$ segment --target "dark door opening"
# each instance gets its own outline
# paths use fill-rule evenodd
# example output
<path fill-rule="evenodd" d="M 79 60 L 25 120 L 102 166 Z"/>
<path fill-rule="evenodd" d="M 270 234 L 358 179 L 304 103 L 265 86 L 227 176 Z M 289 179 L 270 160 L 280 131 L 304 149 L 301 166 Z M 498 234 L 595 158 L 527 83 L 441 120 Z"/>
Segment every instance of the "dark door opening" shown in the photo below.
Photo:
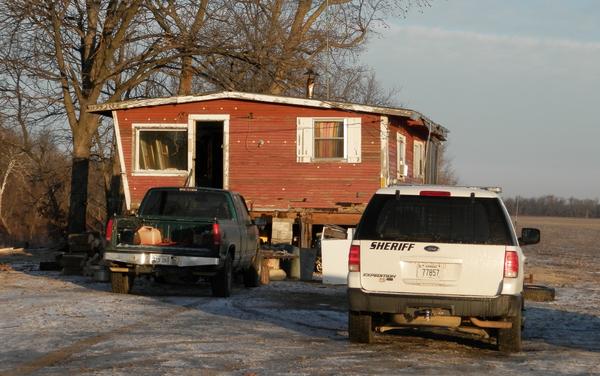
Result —
<path fill-rule="evenodd" d="M 196 123 L 196 134 L 195 177 L 195 185 L 204 187 L 223 188 L 223 140 L 224 126 L 223 122 L 208 121 L 206 122 L 200 121 Z"/>

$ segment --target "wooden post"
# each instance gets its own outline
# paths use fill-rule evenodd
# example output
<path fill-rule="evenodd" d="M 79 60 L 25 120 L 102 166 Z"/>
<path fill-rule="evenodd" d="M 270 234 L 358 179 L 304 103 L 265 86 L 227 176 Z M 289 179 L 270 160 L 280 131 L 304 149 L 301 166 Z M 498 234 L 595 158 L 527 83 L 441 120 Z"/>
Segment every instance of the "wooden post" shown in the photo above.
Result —
<path fill-rule="evenodd" d="M 312 234 L 312 223 L 308 214 L 303 212 L 300 217 L 300 248 L 311 248 Z"/>
<path fill-rule="evenodd" d="M 263 258 L 261 263 L 260 282 L 263 285 L 267 285 L 270 283 L 269 270 L 269 259 L 267 258 Z"/>

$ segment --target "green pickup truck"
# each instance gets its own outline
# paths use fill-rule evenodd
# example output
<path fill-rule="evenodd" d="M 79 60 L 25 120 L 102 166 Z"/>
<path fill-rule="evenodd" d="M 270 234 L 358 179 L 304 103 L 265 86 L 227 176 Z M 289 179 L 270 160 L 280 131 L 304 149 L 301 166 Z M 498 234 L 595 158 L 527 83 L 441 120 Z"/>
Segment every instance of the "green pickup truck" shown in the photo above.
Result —
<path fill-rule="evenodd" d="M 257 227 L 250 217 L 243 197 L 237 193 L 219 189 L 186 187 L 152 188 L 146 194 L 135 216 L 113 217 L 107 224 L 106 237 L 108 241 L 104 257 L 111 271 L 112 292 L 126 294 L 130 292 L 136 277 L 142 275 L 153 275 L 155 280 L 159 281 L 175 275 L 181 280 L 195 282 L 201 277 L 209 278 L 213 296 L 227 297 L 231 294 L 233 273 L 243 273 L 245 287 L 255 287 L 259 285 L 260 258 Z"/>

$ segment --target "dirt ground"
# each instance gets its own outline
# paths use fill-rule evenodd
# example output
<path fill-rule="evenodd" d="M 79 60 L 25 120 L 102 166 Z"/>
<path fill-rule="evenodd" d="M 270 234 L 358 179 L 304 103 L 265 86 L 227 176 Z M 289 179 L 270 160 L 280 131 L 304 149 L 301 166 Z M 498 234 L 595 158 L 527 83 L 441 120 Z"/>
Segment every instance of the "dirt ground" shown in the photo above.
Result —
<path fill-rule="evenodd" d="M 600 219 L 561 218 L 547 217 L 519 217 L 517 221 L 517 229 L 519 234 L 522 227 L 531 227 L 540 228 L 543 237 L 539 244 L 523 247 L 524 252 L 527 258 L 526 263 L 526 274 L 533 274 L 534 283 L 539 283 L 562 287 L 571 287 L 578 283 L 584 283 L 589 282 L 600 283 L 600 266 L 596 258 L 600 255 Z"/>
<path fill-rule="evenodd" d="M 220 374 L 244 375 L 415 374 L 421 375 L 472 374 L 526 374 L 543 375 L 600 374 L 600 267 L 594 257 L 600 253 L 600 221 L 547 218 L 518 218 L 518 227 L 539 227 L 542 231 L 542 243 L 525 248 L 527 273 L 533 274 L 534 282 L 556 287 L 557 299 L 550 303 L 527 302 L 524 352 L 511 355 L 500 354 L 485 340 L 470 338 L 443 331 L 423 332 L 404 330 L 377 336 L 373 345 L 350 344 L 347 339 L 347 311 L 345 287 L 293 281 L 274 282 L 256 289 L 245 289 L 238 284 L 230 299 L 212 299 L 208 285 L 157 285 L 145 280 L 137 281 L 132 295 L 111 294 L 109 285 L 78 276 L 63 276 L 59 272 L 38 270 L 39 261 L 53 257 L 45 250 L 0 251 L 0 375 L 164 375 L 215 375 Z"/>

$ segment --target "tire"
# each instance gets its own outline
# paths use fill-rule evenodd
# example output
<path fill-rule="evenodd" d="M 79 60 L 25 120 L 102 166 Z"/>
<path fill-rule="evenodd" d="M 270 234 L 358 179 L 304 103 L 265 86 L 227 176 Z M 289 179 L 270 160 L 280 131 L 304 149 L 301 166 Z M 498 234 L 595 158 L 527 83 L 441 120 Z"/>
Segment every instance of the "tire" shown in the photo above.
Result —
<path fill-rule="evenodd" d="M 232 261 L 230 256 L 227 256 L 224 265 L 214 277 L 212 277 L 211 282 L 212 295 L 215 297 L 228 297 L 231 295 L 232 289 L 233 278 Z"/>
<path fill-rule="evenodd" d="M 111 272 L 111 278 L 110 276 L 111 284 L 111 289 L 113 293 L 124 294 L 129 294 L 132 289 L 134 281 L 134 275 L 129 273 L 117 272 Z"/>
<path fill-rule="evenodd" d="M 511 353 L 520 352 L 522 348 L 522 311 L 519 311 L 516 317 L 507 317 L 506 320 L 512 323 L 512 327 L 509 329 L 498 329 L 497 340 L 498 350 L 505 353 Z"/>
<path fill-rule="evenodd" d="M 372 316 L 369 314 L 361 313 L 353 311 L 349 311 L 348 324 L 348 328 L 349 338 L 350 342 L 357 343 L 363 343 L 368 344 L 373 342 L 374 335 L 373 333 Z"/>
<path fill-rule="evenodd" d="M 260 274 L 262 261 L 262 257 L 259 250 L 253 260 L 252 264 L 248 268 L 244 270 L 243 280 L 245 288 L 252 288 L 260 286 Z"/>
<path fill-rule="evenodd" d="M 523 296 L 525 300 L 540 302 L 555 301 L 555 289 L 553 288 L 541 285 L 537 285 L 525 284 L 523 291 Z"/>

